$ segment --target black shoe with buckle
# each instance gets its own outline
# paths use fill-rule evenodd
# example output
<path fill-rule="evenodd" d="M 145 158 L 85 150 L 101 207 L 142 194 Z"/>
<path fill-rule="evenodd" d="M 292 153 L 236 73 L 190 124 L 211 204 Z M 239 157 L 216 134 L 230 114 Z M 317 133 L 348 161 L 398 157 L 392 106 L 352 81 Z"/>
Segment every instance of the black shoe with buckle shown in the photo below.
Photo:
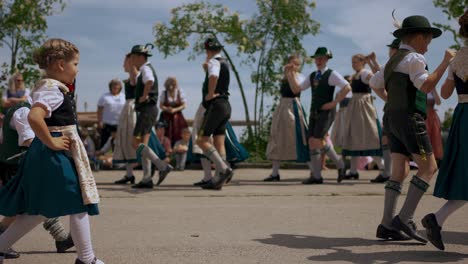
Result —
<path fill-rule="evenodd" d="M 411 239 L 411 238 L 407 236 L 400 231 L 389 229 L 384 226 L 381 224 L 380 224 L 377 229 L 376 236 L 377 238 L 385 240 L 402 241 L 406 241 Z"/>
<path fill-rule="evenodd" d="M 12 248 L 8 248 L 4 253 L 0 253 L 0 257 L 3 257 L 5 259 L 16 259 L 20 257 L 20 254 Z"/>
<path fill-rule="evenodd" d="M 315 179 L 317 178 L 310 177 L 308 178 L 307 179 L 302 181 L 302 184 L 306 185 L 323 184 L 323 178 Z"/>
<path fill-rule="evenodd" d="M 422 220 L 422 225 L 425 227 L 428 240 L 437 248 L 441 250 L 445 250 L 445 247 L 442 238 L 441 233 L 441 229 L 442 229 L 439 225 L 435 216 L 432 212 L 431 214 L 426 215 Z"/>
<path fill-rule="evenodd" d="M 384 183 L 388 181 L 390 177 L 384 177 L 382 173 L 380 174 L 375 178 L 369 181 L 372 183 Z"/>
<path fill-rule="evenodd" d="M 273 182 L 280 181 L 280 176 L 279 174 L 276 176 L 271 175 L 263 180 L 265 182 Z"/>
<path fill-rule="evenodd" d="M 358 180 L 360 176 L 359 173 L 353 173 L 349 172 L 351 173 L 345 175 L 344 179 L 347 180 L 352 180 L 350 179 Z"/>
<path fill-rule="evenodd" d="M 405 234 L 414 239 L 425 244 L 427 243 L 427 240 L 423 237 L 417 233 L 417 227 L 413 220 L 408 222 L 409 223 L 404 223 L 399 217 L 398 215 L 393 218 L 392 223 L 392 227 L 396 229 L 396 230 L 400 230 L 404 232 Z"/>
<path fill-rule="evenodd" d="M 337 182 L 340 183 L 341 183 L 344 178 L 345 178 L 346 174 L 346 168 L 340 168 L 342 169 L 338 169 L 338 175 Z"/>
<path fill-rule="evenodd" d="M 132 188 L 139 189 L 152 189 L 154 185 L 152 180 L 145 182 L 144 181 L 140 181 L 140 182 L 132 186 Z"/>
<path fill-rule="evenodd" d="M 66 240 L 62 241 L 55 241 L 56 249 L 57 249 L 57 253 L 65 253 L 66 251 L 74 246 L 74 243 L 72 239 L 71 234 L 69 234 Z"/>
<path fill-rule="evenodd" d="M 136 183 L 135 182 L 135 176 L 133 176 L 133 175 L 129 177 L 130 176 L 125 175 L 123 178 L 114 182 L 116 184 L 125 184 L 129 182 L 132 184 Z"/>
<path fill-rule="evenodd" d="M 157 184 L 156 182 L 156 186 L 158 186 L 165 180 L 167 176 L 173 169 L 174 168 L 170 165 L 168 163 L 165 170 L 159 172 L 159 178 Z"/>
<path fill-rule="evenodd" d="M 202 180 L 198 182 L 196 182 L 192 185 L 196 186 L 199 186 L 207 184 L 210 180 Z"/>

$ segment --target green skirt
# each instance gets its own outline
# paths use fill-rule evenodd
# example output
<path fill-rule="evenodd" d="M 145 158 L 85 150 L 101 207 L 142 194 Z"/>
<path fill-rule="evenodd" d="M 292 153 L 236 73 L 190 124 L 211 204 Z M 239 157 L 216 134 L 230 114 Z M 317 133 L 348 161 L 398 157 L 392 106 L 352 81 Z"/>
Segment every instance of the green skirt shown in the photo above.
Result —
<path fill-rule="evenodd" d="M 434 191 L 434 196 L 450 200 L 468 200 L 468 118 L 468 104 L 458 104 L 454 112 L 451 126 L 439 172 Z"/>

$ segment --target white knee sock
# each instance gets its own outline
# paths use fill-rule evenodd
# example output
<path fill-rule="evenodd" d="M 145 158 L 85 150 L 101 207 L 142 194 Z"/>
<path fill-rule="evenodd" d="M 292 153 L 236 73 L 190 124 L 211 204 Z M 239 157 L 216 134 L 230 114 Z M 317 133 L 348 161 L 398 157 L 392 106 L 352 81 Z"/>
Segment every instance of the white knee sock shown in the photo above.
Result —
<path fill-rule="evenodd" d="M 278 176 L 279 176 L 280 162 L 279 160 L 273 160 L 272 163 L 272 171 L 271 175 L 275 177 Z"/>
<path fill-rule="evenodd" d="M 133 176 L 133 164 L 127 163 L 126 166 L 126 176 L 129 177 Z"/>
<path fill-rule="evenodd" d="M 158 170 L 161 171 L 166 169 L 167 165 L 164 161 L 160 159 L 156 153 L 150 148 L 146 145 L 142 144 L 140 144 L 137 150 L 137 152 L 140 151 L 143 158 L 149 159 L 155 165 L 156 165 Z"/>
<path fill-rule="evenodd" d="M 78 214 L 70 215 L 70 229 L 77 253 L 78 257 L 82 262 L 86 263 L 90 263 L 94 260 L 95 256 L 92 248 L 90 228 L 89 217 L 87 213 L 82 213 Z"/>
<path fill-rule="evenodd" d="M 351 156 L 350 167 L 350 171 L 349 169 L 350 174 L 356 174 L 358 173 L 357 166 L 358 168 L 359 157 L 357 157 L 353 156 L 352 158 Z"/>
<path fill-rule="evenodd" d="M 468 202 L 467 201 L 461 200 L 448 200 L 435 214 L 438 224 L 442 227 L 447 218 L 453 213 L 459 209 L 464 205 Z"/>
<path fill-rule="evenodd" d="M 201 157 L 201 163 L 204 173 L 203 181 L 207 181 L 211 180 L 212 176 L 211 169 L 211 161 L 208 159 L 203 157 L 202 159 Z"/>
<path fill-rule="evenodd" d="M 151 168 L 152 164 L 151 160 L 144 158 L 142 158 L 141 162 L 142 166 L 143 174 L 142 182 L 147 182 L 151 181 Z"/>
<path fill-rule="evenodd" d="M 35 227 L 43 222 L 46 218 L 42 216 L 38 215 L 18 215 L 13 223 L 9 227 L 6 231 L 1 234 L 0 239 L 0 252 L 4 252 Z"/>

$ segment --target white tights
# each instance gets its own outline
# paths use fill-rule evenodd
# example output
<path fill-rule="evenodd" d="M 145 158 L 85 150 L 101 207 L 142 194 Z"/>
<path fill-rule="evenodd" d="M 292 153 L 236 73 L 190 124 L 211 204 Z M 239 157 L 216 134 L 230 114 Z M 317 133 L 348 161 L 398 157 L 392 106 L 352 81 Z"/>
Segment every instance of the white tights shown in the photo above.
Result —
<path fill-rule="evenodd" d="M 85 263 L 90 263 L 96 258 L 92 249 L 90 229 L 89 218 L 87 213 L 81 213 L 79 214 L 70 215 L 70 227 L 71 233 L 79 259 Z M 5 232 L 0 235 L 0 252 L 4 252 L 35 227 L 43 222 L 46 218 L 39 215 L 18 215 L 15 220 Z"/>

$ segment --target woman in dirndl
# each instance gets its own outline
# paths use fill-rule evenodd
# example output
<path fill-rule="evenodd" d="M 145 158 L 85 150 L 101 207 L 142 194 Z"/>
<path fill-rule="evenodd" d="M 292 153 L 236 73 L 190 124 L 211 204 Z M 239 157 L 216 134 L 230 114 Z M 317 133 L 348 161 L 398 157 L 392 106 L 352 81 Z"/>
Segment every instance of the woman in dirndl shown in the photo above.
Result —
<path fill-rule="evenodd" d="M 449 67 L 447 78 L 441 89 L 441 95 L 443 99 L 448 99 L 456 88 L 458 96 L 458 104 L 455 109 L 453 116 L 449 134 L 446 145 L 443 159 L 441 163 L 434 190 L 434 196 L 448 200 L 437 212 L 428 214 L 422 219 L 422 223 L 426 230 L 428 240 L 436 247 L 441 250 L 445 249 L 441 233 L 442 227 L 449 216 L 464 206 L 468 200 L 468 172 L 467 168 L 468 146 L 468 43 L 468 9 L 459 20 L 460 27 L 459 34 L 464 38 L 465 44 L 456 54 Z"/>
<path fill-rule="evenodd" d="M 186 108 L 186 99 L 182 91 L 178 86 L 177 78 L 173 77 L 168 77 L 164 84 L 165 90 L 160 96 L 159 100 L 160 102 L 160 108 L 162 111 L 160 118 L 160 121 L 163 121 L 167 126 L 165 131 L 165 135 L 170 141 L 172 146 L 176 142 L 182 138 L 182 131 L 189 126 L 188 125 L 181 111 Z"/>
<path fill-rule="evenodd" d="M 427 116 L 426 121 L 427 132 L 430 138 L 431 144 L 433 149 L 433 153 L 437 161 L 441 161 L 443 157 L 443 150 L 441 132 L 441 126 L 440 128 L 441 123 L 435 108 L 435 105 L 440 105 L 441 101 L 439 95 L 435 89 L 427 94 L 427 103 L 426 112 Z"/>
<path fill-rule="evenodd" d="M 382 154 L 381 143 L 381 128 L 378 120 L 377 113 L 373 103 L 373 99 L 370 86 L 369 81 L 373 74 L 370 70 L 365 69 L 366 61 L 366 57 L 362 54 L 357 54 L 352 57 L 352 66 L 355 71 L 351 84 L 353 94 L 348 106 L 346 118 L 346 123 L 344 127 L 346 141 L 344 142 L 342 155 L 347 156 L 351 156 L 351 164 L 349 173 L 344 179 L 359 179 L 359 174 L 357 168 L 359 161 L 359 157 L 372 156 L 377 164 L 382 164 L 381 159 Z"/>
<path fill-rule="evenodd" d="M 303 108 L 300 102 L 300 98 L 301 88 L 294 84 L 304 82 L 304 76 L 299 72 L 301 65 L 301 61 L 298 55 L 293 55 L 288 58 L 287 64 L 284 66 L 285 73 L 280 86 L 281 97 L 280 102 L 274 111 L 266 153 L 267 158 L 272 161 L 272 174 L 263 180 L 268 182 L 281 180 L 279 172 L 280 166 L 280 161 L 309 162 L 309 158 L 307 133 L 307 119 Z M 293 81 L 295 78 L 296 82 Z"/>
<path fill-rule="evenodd" d="M 331 135 L 331 142 L 332 140 L 334 146 L 336 147 L 343 148 L 345 140 L 345 133 L 346 115 L 348 107 L 347 107 L 352 97 L 352 92 L 351 92 L 346 95 L 346 96 L 339 104 L 339 109 L 335 117 L 335 119 Z M 351 83 L 351 76 L 347 75 L 343 77 L 347 80 L 347 81 Z M 343 160 L 345 160 L 345 156 L 343 156 Z"/>
<path fill-rule="evenodd" d="M 115 141 L 115 146 L 113 154 L 113 164 L 125 164 L 126 168 L 126 173 L 122 179 L 115 181 L 115 184 L 125 184 L 128 182 L 135 184 L 135 177 L 133 174 L 133 169 L 137 161 L 136 152 L 133 146 L 133 132 L 136 120 L 136 114 L 134 109 L 135 95 L 135 86 L 131 85 L 129 80 L 125 80 L 124 85 L 126 102 L 120 114 Z M 124 60 L 124 64 L 123 65 L 125 72 L 129 73 L 131 68 L 130 62 L 129 58 L 131 54 L 127 54 Z"/>

